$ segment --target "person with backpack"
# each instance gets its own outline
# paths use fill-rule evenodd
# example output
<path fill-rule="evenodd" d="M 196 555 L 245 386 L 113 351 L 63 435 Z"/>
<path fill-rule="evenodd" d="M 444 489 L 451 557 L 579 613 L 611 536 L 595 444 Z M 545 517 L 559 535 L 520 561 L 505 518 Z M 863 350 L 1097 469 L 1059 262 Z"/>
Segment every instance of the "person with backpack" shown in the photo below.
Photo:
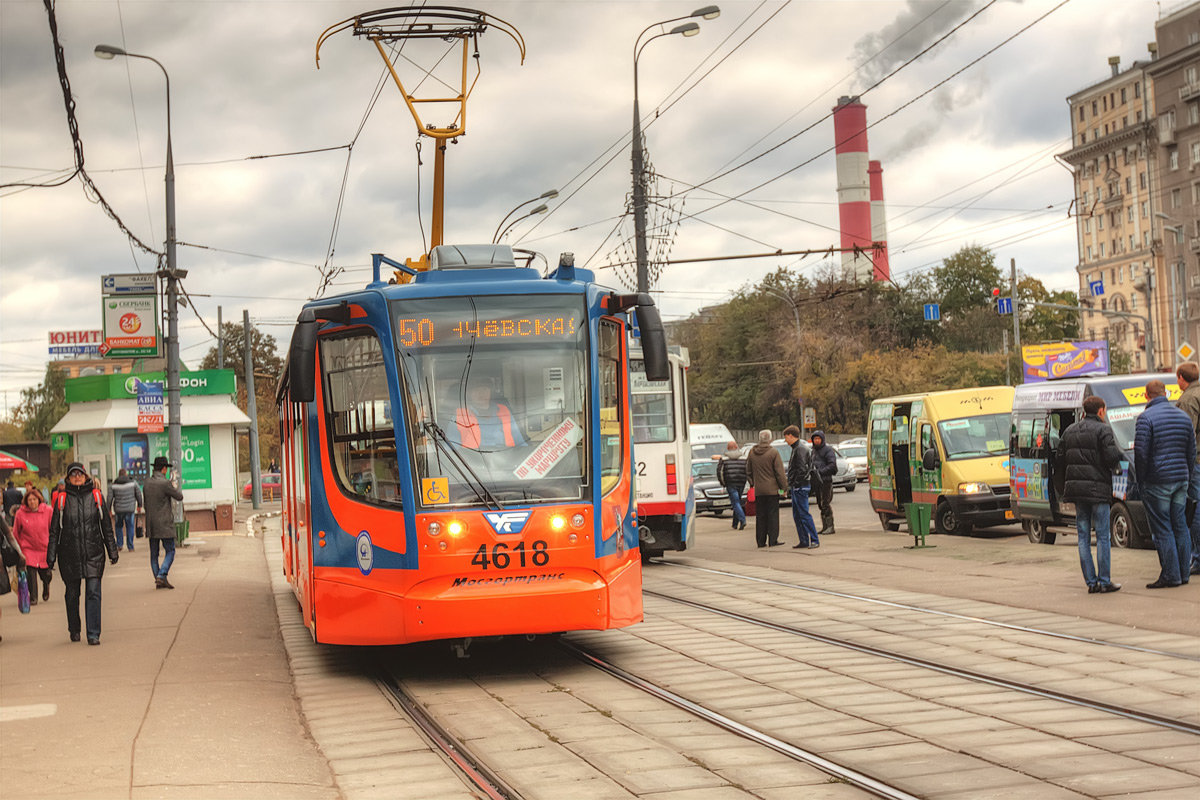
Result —
<path fill-rule="evenodd" d="M 81 626 L 79 607 L 82 580 L 84 584 L 84 599 L 87 640 L 89 645 L 99 645 L 101 632 L 101 585 L 105 567 L 105 556 L 114 565 L 118 562 L 119 556 L 110 516 L 107 512 L 103 496 L 80 462 L 68 464 L 65 490 L 56 496 L 46 557 L 47 565 L 52 568 L 57 562 L 64 587 L 64 595 L 70 640 L 76 642 L 80 640 Z"/>

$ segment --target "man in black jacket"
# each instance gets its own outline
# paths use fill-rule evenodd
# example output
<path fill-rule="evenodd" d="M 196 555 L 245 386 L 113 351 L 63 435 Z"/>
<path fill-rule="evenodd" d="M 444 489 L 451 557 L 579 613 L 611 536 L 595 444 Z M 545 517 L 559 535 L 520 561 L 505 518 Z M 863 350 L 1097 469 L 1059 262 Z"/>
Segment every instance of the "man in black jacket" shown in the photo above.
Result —
<path fill-rule="evenodd" d="M 1100 397 L 1090 396 L 1083 400 L 1084 417 L 1064 430 L 1058 445 L 1058 461 L 1065 464 L 1065 479 L 1063 501 L 1075 503 L 1079 558 L 1089 593 L 1115 592 L 1122 587 L 1110 581 L 1110 510 L 1113 493 L 1112 484 L 1113 472 L 1125 456 L 1116 444 L 1111 427 L 1105 420 L 1105 403 Z M 1093 527 L 1096 533 L 1098 570 L 1093 563 L 1090 542 Z"/>
<path fill-rule="evenodd" d="M 822 527 L 818 534 L 835 534 L 832 506 L 832 478 L 837 472 L 836 453 L 826 444 L 824 432 L 816 430 L 811 436 L 813 465 L 815 474 L 813 488 L 822 519 Z"/>
<path fill-rule="evenodd" d="M 818 548 L 819 544 L 818 534 L 809 507 L 809 494 L 813 468 L 811 449 L 802 442 L 799 427 L 790 424 L 783 432 L 784 439 L 792 448 L 792 453 L 787 466 L 787 476 L 794 521 L 800 542 L 792 549 Z"/>

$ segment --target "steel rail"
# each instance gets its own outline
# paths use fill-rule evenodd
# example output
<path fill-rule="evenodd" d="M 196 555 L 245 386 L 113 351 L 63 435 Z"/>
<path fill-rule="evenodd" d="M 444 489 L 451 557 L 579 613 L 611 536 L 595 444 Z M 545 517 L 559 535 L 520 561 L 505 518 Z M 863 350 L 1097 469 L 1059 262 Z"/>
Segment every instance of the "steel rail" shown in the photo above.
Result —
<path fill-rule="evenodd" d="M 757 730 L 645 680 L 613 664 L 571 641 L 559 640 L 559 646 L 580 660 L 617 678 L 622 681 L 734 734 L 764 746 L 792 759 L 809 764 L 828 774 L 877 796 L 891 800 L 919 800 L 919 798 L 863 773 L 836 763 L 811 751 L 801 748 Z"/>
<path fill-rule="evenodd" d="M 1200 735 L 1200 724 L 1193 723 L 1085 698 L 981 673 L 887 650 L 857 643 L 783 624 L 760 619 L 683 598 L 676 597 L 644 588 L 644 594 L 712 613 L 749 624 L 799 636 L 830 645 L 911 665 L 969 680 L 1107 713 L 1124 718 L 1195 735 Z"/>
<path fill-rule="evenodd" d="M 1031 633 L 1071 641 L 1123 649 L 1143 653 L 1200 662 L 1200 656 L 1163 650 L 1031 627 L 963 614 L 907 604 L 768 578 L 749 576 L 722 570 L 656 559 L 651 562 L 658 566 L 668 566 L 698 571 L 755 582 L 763 583 L 846 599 L 858 600 L 867 603 L 968 621 L 1025 633 Z"/>
<path fill-rule="evenodd" d="M 430 715 L 400 684 L 393 674 L 383 666 L 377 666 L 375 680 L 380 689 L 396 708 L 408 717 L 427 741 L 445 756 L 470 784 L 492 800 L 522 800 L 522 795 L 502 779 Z"/>

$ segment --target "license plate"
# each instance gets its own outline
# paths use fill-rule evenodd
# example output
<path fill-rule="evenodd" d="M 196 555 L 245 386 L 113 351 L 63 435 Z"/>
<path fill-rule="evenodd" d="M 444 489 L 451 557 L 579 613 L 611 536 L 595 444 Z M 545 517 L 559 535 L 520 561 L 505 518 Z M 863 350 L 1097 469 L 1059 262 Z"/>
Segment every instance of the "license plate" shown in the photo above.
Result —
<path fill-rule="evenodd" d="M 1011 520 L 1015 518 L 1013 510 L 1005 510 L 1005 520 Z"/>

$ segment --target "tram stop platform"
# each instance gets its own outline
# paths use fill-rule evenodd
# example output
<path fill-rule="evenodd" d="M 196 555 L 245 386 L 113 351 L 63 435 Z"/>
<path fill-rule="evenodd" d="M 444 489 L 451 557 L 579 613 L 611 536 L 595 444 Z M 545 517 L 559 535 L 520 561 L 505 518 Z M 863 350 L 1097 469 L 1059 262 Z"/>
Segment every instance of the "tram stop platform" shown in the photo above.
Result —
<path fill-rule="evenodd" d="M 178 551 L 169 577 L 176 589 L 156 589 L 149 564 L 149 546 L 143 538 L 105 569 L 101 645 L 69 641 L 63 601 L 63 587 L 56 570 L 49 600 L 37 603 L 26 616 L 18 612 L 15 591 L 0 598 L 0 796 L 18 798 L 292 798 L 320 800 L 339 797 L 327 760 L 313 744 L 301 717 L 281 631 L 262 537 L 249 535 L 251 515 L 278 513 L 278 501 L 255 512 L 245 503 L 235 513 L 233 532 L 194 532 Z"/>

